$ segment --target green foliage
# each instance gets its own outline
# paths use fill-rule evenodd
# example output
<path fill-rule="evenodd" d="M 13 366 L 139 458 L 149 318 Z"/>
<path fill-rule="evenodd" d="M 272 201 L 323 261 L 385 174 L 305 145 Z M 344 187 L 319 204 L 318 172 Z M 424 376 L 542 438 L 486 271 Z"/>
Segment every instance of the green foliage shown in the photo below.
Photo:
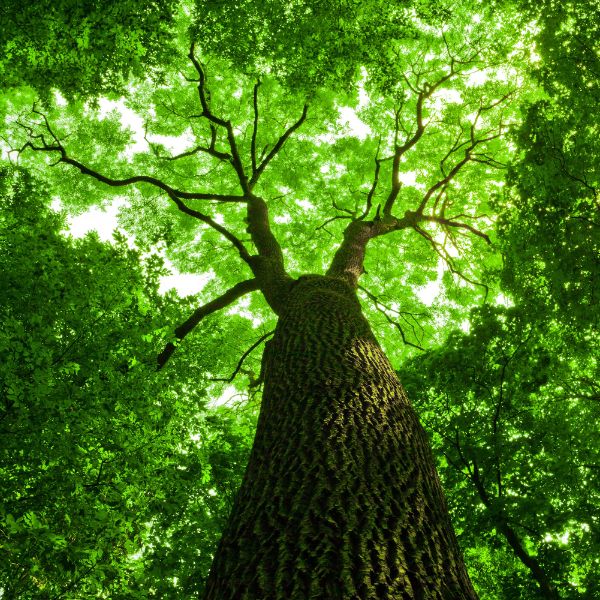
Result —
<path fill-rule="evenodd" d="M 81 94 L 94 96 L 109 92 L 122 92 L 129 75 L 143 75 L 148 67 L 154 69 L 164 66 L 170 57 L 173 15 L 176 5 L 175 0 L 158 0 L 148 1 L 132 0 L 113 2 L 102 0 L 72 0 L 23 2 L 7 0 L 0 11 L 0 76 L 6 86 L 30 85 L 46 97 L 54 87 L 67 97 Z"/>
<path fill-rule="evenodd" d="M 166 370 L 155 372 L 155 359 L 174 329 L 196 308 L 251 273 L 220 233 L 181 213 L 161 190 L 146 184 L 111 188 L 57 161 L 59 154 L 22 150 L 28 141 L 53 143 L 42 114 L 71 157 L 115 180 L 141 174 L 159 178 L 178 189 L 237 195 L 239 183 L 231 164 L 199 149 L 211 145 L 211 124 L 199 116 L 197 73 L 187 57 L 191 37 L 204 64 L 213 112 L 232 121 L 243 166 L 250 171 L 254 121 L 253 89 L 259 79 L 257 153 L 264 157 L 310 101 L 308 118 L 274 158 L 255 189 L 265 199 L 291 276 L 324 272 L 349 220 L 365 211 L 378 157 L 382 163 L 367 218 L 379 216 L 392 180 L 393 148 L 414 132 L 419 87 L 457 71 L 423 105 L 427 133 L 399 164 L 402 187 L 395 209 L 400 217 L 460 159 L 475 120 L 478 134 L 501 131 L 440 193 L 436 207 L 490 235 L 492 246 L 468 230 L 445 228 L 431 222 L 370 241 L 359 293 L 367 315 L 430 432 L 455 526 L 481 599 L 540 599 L 539 585 L 502 532 L 508 525 L 564 598 L 592 599 L 600 594 L 598 410 L 599 187 L 598 110 L 600 13 L 593 3 L 546 0 L 485 3 L 311 1 L 65 2 L 3 3 L 0 33 L 0 75 L 8 88 L 0 97 L 3 149 L 24 168 L 2 167 L 0 182 L 0 586 L 6 598 L 187 598 L 199 595 L 251 447 L 256 407 L 252 401 L 234 409 L 210 405 L 226 387 L 208 378 L 229 377 L 243 351 L 274 325 L 275 316 L 258 293 L 206 320 L 177 349 Z M 91 235 L 77 241 L 64 236 L 65 218 L 47 208 L 56 197 L 71 215 L 120 200 L 120 233 L 110 245 Z M 166 257 L 181 272 L 212 275 L 202 292 L 188 300 L 157 292 Z M 192 200 L 189 204 L 224 224 L 253 251 L 243 205 Z M 248 358 L 233 385 L 251 399 L 260 371 L 259 349 Z M 219 128 L 213 143 L 217 151 L 228 152 L 227 135 Z"/>
<path fill-rule="evenodd" d="M 2 538 L 0 549 L 0 584 L 6 597 L 43 598 L 73 594 L 91 597 L 109 589 L 111 597 L 147 597 L 149 584 L 162 591 L 174 577 L 195 582 L 184 586 L 188 591 L 200 582 L 198 574 L 206 571 L 241 471 L 226 466 L 223 453 L 243 464 L 253 416 L 205 416 L 206 383 L 201 374 L 207 367 L 207 356 L 200 347 L 182 366 L 194 373 L 193 377 L 163 378 L 155 372 L 155 356 L 165 335 L 165 324 L 186 306 L 158 295 L 158 277 L 165 271 L 157 257 L 143 259 L 128 247 L 124 237 L 117 237 L 113 246 L 101 243 L 93 236 L 71 242 L 60 235 L 63 219 L 45 206 L 48 200 L 42 187 L 24 171 L 2 168 L 1 255 L 2 287 L 0 293 L 1 412 L 0 417 L 0 515 Z M 171 537 L 186 541 L 174 557 Z M 196 522 L 202 517 L 203 531 L 198 535 Z M 168 582 L 161 579 L 167 568 Z"/>
<path fill-rule="evenodd" d="M 518 297 L 536 297 L 541 307 L 560 313 L 562 318 L 570 319 L 575 327 L 598 326 L 597 304 L 600 291 L 600 256 L 598 212 L 600 206 L 598 192 L 600 181 L 597 110 L 600 79 L 600 60 L 597 49 L 597 41 L 600 30 L 600 10 L 584 1 L 562 5 L 549 1 L 529 8 L 540 18 L 540 31 L 537 40 L 541 61 L 533 73 L 543 86 L 547 96 L 525 108 L 525 118 L 516 139 L 523 152 L 523 160 L 515 165 L 510 176 L 511 190 L 501 203 L 500 232 L 507 250 L 507 260 L 503 278 L 505 285 Z"/>
<path fill-rule="evenodd" d="M 541 321 L 529 306 L 511 308 L 485 307 L 472 312 L 469 333 L 454 332 L 443 347 L 405 363 L 400 374 L 409 394 L 420 408 L 422 417 L 431 432 L 459 537 L 473 558 L 471 572 L 483 598 L 541 598 L 528 583 L 532 576 L 514 556 L 506 555 L 506 541 L 497 535 L 503 522 L 516 530 L 524 548 L 537 559 L 563 598 L 593 598 L 598 588 L 598 520 L 595 508 L 599 492 L 596 470 L 600 458 L 596 442 L 598 435 L 598 363 L 588 352 L 598 340 L 586 347 L 565 345 L 561 323 Z M 484 573 L 501 561 L 505 565 L 491 578 Z M 490 545 L 488 551 L 476 551 L 483 539 Z"/>

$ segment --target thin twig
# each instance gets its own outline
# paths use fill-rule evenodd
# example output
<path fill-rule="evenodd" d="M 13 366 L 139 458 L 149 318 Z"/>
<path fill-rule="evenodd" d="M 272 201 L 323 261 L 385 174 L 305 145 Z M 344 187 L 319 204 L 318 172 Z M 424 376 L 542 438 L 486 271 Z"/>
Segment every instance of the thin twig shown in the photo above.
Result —
<path fill-rule="evenodd" d="M 241 369 L 245 360 L 253 350 L 257 348 L 261 343 L 274 334 L 274 329 L 262 336 L 254 343 L 243 353 L 231 375 L 227 378 L 210 378 L 209 381 L 218 382 L 224 382 L 231 383 Z"/>

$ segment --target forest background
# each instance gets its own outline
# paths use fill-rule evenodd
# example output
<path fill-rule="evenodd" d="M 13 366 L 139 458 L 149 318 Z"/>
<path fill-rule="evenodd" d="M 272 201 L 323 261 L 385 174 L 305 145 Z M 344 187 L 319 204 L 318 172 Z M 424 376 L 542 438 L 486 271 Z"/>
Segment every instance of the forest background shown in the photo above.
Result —
<path fill-rule="evenodd" d="M 0 227 L 0 598 L 191 598 L 202 594 L 215 549 L 241 481 L 252 443 L 261 396 L 261 349 L 277 322 L 263 296 L 248 289 L 226 296 L 243 279 L 238 242 L 252 247 L 234 197 L 239 171 L 231 151 L 230 131 L 258 182 L 291 274 L 321 273 L 351 222 L 391 223 L 394 202 L 408 229 L 371 240 L 358 293 L 365 313 L 429 434 L 454 526 L 473 583 L 481 599 L 592 598 L 600 597 L 600 371 L 598 363 L 599 197 L 600 9 L 593 2 L 509 1 L 451 3 L 418 1 L 238 2 L 153 0 L 9 2 L 0 9 L 2 149 Z M 94 235 L 70 237 L 67 222 L 93 207 L 118 213 L 118 228 L 109 243 Z M 168 273 L 201 275 L 202 290 L 184 298 L 159 286 Z M 232 129 L 205 120 L 206 101 L 214 115 L 226 115 Z M 423 197 L 429 202 L 428 218 L 410 221 Z"/>

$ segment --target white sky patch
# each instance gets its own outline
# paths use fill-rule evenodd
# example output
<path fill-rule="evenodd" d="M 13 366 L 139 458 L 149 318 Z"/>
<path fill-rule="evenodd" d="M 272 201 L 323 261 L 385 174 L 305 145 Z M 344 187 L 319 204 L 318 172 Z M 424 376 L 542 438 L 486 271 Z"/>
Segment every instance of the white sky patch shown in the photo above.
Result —
<path fill-rule="evenodd" d="M 84 213 L 76 216 L 72 216 L 67 218 L 68 227 L 62 233 L 68 234 L 76 238 L 84 237 L 88 233 L 92 231 L 96 231 L 102 241 L 109 242 L 113 241 L 113 233 L 118 227 L 118 211 L 129 202 L 124 198 L 120 197 L 115 199 L 111 204 L 103 207 L 94 206 Z M 61 207 L 60 199 L 57 198 L 53 200 L 53 209 L 56 202 L 59 211 Z"/>
<path fill-rule="evenodd" d="M 282 215 L 278 215 L 273 217 L 273 219 L 274 223 L 279 224 L 288 224 L 292 222 L 292 218 L 290 214 L 286 214 Z"/>
<path fill-rule="evenodd" d="M 568 544 L 570 535 L 570 531 L 566 531 L 561 535 L 557 534 L 553 534 L 547 533 L 544 539 L 545 542 L 559 542 L 564 545 Z"/>
<path fill-rule="evenodd" d="M 369 126 L 360 120 L 355 110 L 350 107 L 339 107 L 339 113 L 338 124 L 348 128 L 350 133 L 361 140 L 365 140 L 372 132 Z"/>
<path fill-rule="evenodd" d="M 92 207 L 83 214 L 67 218 L 68 227 L 62 233 L 76 238 L 80 238 L 93 231 L 97 232 L 101 240 L 105 242 L 112 242 L 114 233 L 118 228 L 118 211 L 129 202 L 124 198 L 117 198 L 110 205 L 103 207 Z M 181 298 L 199 293 L 215 275 L 212 270 L 202 274 L 179 273 L 170 261 L 163 256 L 166 266 L 175 273 L 160 277 L 159 293 L 164 294 L 170 290 L 175 289 Z M 63 207 L 59 198 L 54 198 L 52 204 L 53 210 L 59 210 Z M 135 247 L 134 237 L 128 236 L 129 247 Z"/>
<path fill-rule="evenodd" d="M 504 293 L 500 293 L 496 296 L 495 300 L 495 304 L 503 306 L 507 308 L 514 306 L 514 302 L 508 297 L 503 294 Z"/>
<path fill-rule="evenodd" d="M 368 76 L 368 73 L 365 67 L 361 67 L 361 78 L 358 83 L 358 97 L 359 103 L 358 105 L 359 109 L 364 108 L 369 105 L 370 101 L 369 95 L 366 91 L 365 86 Z"/>
<path fill-rule="evenodd" d="M 203 290 L 207 283 L 213 279 L 215 275 L 212 271 L 207 273 L 199 274 L 179 273 L 160 277 L 159 293 L 164 294 L 170 290 L 175 289 L 180 297 L 185 297 L 191 295 L 197 294 Z"/>
<path fill-rule="evenodd" d="M 398 173 L 398 180 L 404 185 L 417 188 L 420 187 L 424 187 L 418 185 L 416 180 L 418 175 L 418 171 L 410 171 L 406 172 Z"/>
<path fill-rule="evenodd" d="M 441 112 L 447 104 L 462 104 L 463 100 L 462 96 L 458 90 L 452 89 L 443 89 L 436 93 L 434 97 L 430 103 L 431 108 L 436 111 Z"/>
<path fill-rule="evenodd" d="M 254 328 L 258 327 L 263 323 L 262 319 L 258 318 L 253 312 L 249 310 L 250 298 L 246 296 L 241 298 L 234 307 L 230 309 L 227 313 L 227 315 L 237 315 L 247 319 L 251 321 Z"/>
<path fill-rule="evenodd" d="M 150 148 L 145 138 L 144 119 L 133 110 L 127 107 L 123 98 L 117 101 L 109 100 L 102 97 L 99 101 L 99 118 L 105 118 L 111 111 L 117 111 L 120 115 L 120 121 L 122 126 L 132 130 L 133 143 L 127 147 L 124 153 L 127 158 L 131 158 L 133 154 L 147 152 Z M 150 142 L 161 144 L 170 152 L 174 155 L 184 152 L 191 147 L 195 140 L 192 130 L 188 128 L 182 135 L 176 136 L 171 136 L 156 134 L 150 134 L 147 136 Z M 148 112 L 152 116 L 152 111 Z"/>
<path fill-rule="evenodd" d="M 424 285 L 417 287 L 414 292 L 421 302 L 427 306 L 431 306 L 442 291 L 443 283 L 443 277 L 445 269 L 445 262 L 441 258 L 438 260 L 437 271 L 437 279 L 431 281 Z"/>
<path fill-rule="evenodd" d="M 99 103 L 99 118 L 106 118 L 110 112 L 117 111 L 121 116 L 121 124 L 125 127 L 131 129 L 133 136 L 133 144 L 126 149 L 125 156 L 130 157 L 135 153 L 146 152 L 149 148 L 148 144 L 144 138 L 144 120 L 136 113 L 125 105 L 125 100 L 122 98 L 117 101 L 109 100 L 105 98 L 100 98 Z"/>
<path fill-rule="evenodd" d="M 439 279 L 431 281 L 426 284 L 415 289 L 414 293 L 418 297 L 421 302 L 427 306 L 431 306 L 440 293 L 442 285 L 441 279 L 437 278 Z"/>
<path fill-rule="evenodd" d="M 227 385 L 223 390 L 221 394 L 218 398 L 211 399 L 208 403 L 208 408 L 215 408 L 219 406 L 225 405 L 231 402 L 236 399 L 236 397 L 240 395 L 240 391 L 232 385 Z"/>
<path fill-rule="evenodd" d="M 310 210 L 314 209 L 314 205 L 308 200 L 306 199 L 296 199 L 295 201 L 296 205 L 304 210 Z"/>
<path fill-rule="evenodd" d="M 465 83 L 466 83 L 467 87 L 477 87 L 483 85 L 487 81 L 489 77 L 488 73 L 484 70 L 475 70 L 469 73 Z"/>
<path fill-rule="evenodd" d="M 195 141 L 195 137 L 191 129 L 187 129 L 181 136 L 171 136 L 155 134 L 148 136 L 151 142 L 163 145 L 173 155 L 179 154 L 191 148 Z"/>
<path fill-rule="evenodd" d="M 3 160 L 10 160 L 10 156 L 12 152 L 13 149 L 10 144 L 7 143 L 4 139 L 0 139 L 0 158 Z M 9 122 L 8 118 L 7 116 L 6 120 L 7 124 Z"/>
<path fill-rule="evenodd" d="M 54 99 L 57 106 L 63 107 L 67 106 L 68 102 L 67 101 L 64 97 L 58 90 L 54 90 Z"/>

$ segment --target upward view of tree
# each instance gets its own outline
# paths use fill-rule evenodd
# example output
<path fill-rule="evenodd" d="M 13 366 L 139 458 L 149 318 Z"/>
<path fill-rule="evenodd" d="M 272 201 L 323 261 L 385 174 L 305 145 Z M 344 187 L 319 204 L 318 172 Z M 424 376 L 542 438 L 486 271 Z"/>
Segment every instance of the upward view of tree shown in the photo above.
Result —
<path fill-rule="evenodd" d="M 595 598 L 600 592 L 599 367 L 597 357 L 599 276 L 597 107 L 600 81 L 600 12 L 587 2 L 400 2 L 342 0 L 282 2 L 77 2 L 8 4 L 2 15 L 3 93 L 2 237 L 0 463 L 0 598 L 15 598 L 396 599 Z M 118 211 L 119 227 L 112 243 L 68 238 L 66 216 L 109 206 Z M 191 298 L 158 292 L 166 268 L 203 276 L 205 287 Z M 233 407 L 219 404 L 234 392 L 239 399 Z"/>

